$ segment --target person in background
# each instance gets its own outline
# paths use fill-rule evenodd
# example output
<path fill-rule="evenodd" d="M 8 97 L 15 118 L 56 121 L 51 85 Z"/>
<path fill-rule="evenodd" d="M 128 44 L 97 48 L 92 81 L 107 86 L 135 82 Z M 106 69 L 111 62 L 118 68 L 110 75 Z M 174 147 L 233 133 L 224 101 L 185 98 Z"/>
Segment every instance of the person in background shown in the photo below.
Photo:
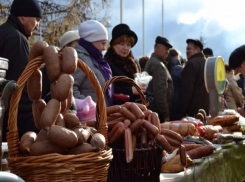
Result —
<path fill-rule="evenodd" d="M 178 109 L 178 119 L 180 119 L 186 116 L 188 116 L 195 117 L 197 114 L 199 109 L 204 109 L 208 116 L 209 114 L 209 95 L 206 90 L 204 79 L 204 71 L 205 63 L 206 59 L 202 51 L 203 49 L 203 44 L 197 39 L 187 39 L 186 55 L 188 60 L 182 72 L 181 77 L 181 87 L 178 102 L 179 100 Z"/>
<path fill-rule="evenodd" d="M 147 91 L 151 93 L 153 96 L 153 100 L 149 105 L 149 109 L 155 112 L 157 112 L 161 123 L 165 122 L 170 120 L 170 114 L 173 92 L 173 86 L 172 79 L 169 72 L 167 68 L 167 62 L 166 60 L 169 53 L 169 49 L 173 47 L 172 46 L 168 39 L 164 38 L 165 37 L 157 36 L 155 42 L 154 51 L 151 56 L 149 60 L 146 64 L 145 69 L 148 73 L 148 74 L 152 76 L 152 80 L 150 82 Z"/>
<path fill-rule="evenodd" d="M 146 64 L 149 59 L 150 59 L 149 56 L 145 55 L 139 58 L 139 63 L 141 68 L 141 72 L 143 72 Z"/>
<path fill-rule="evenodd" d="M 109 65 L 103 58 L 102 51 L 104 51 L 108 40 L 108 34 L 106 29 L 104 25 L 99 22 L 95 20 L 89 20 L 80 24 L 79 28 L 79 32 L 80 38 L 78 44 L 75 45 L 75 48 L 78 54 L 78 57 L 84 62 L 92 69 L 100 84 L 102 88 L 106 82 L 112 77 L 111 69 Z M 83 71 L 78 67 L 76 71 L 73 75 L 74 79 L 73 92 L 74 97 L 78 99 L 85 99 L 85 97 L 90 96 L 95 103 L 97 103 L 97 100 L 95 92 L 88 78 Z M 105 95 L 105 100 L 107 105 L 111 105 L 112 101 L 113 91 L 110 85 Z"/>
<path fill-rule="evenodd" d="M 244 83 L 244 78 L 242 74 L 240 72 L 238 76 L 240 77 L 237 79 L 237 85 L 242 89 L 242 93 L 245 98 L 245 94 Z"/>
<path fill-rule="evenodd" d="M 70 30 L 72 31 L 65 32 L 61 37 L 59 41 L 60 47 L 62 50 L 65 47 L 71 47 L 75 48 L 75 46 L 78 42 L 80 38 L 78 31 L 79 30 Z"/>
<path fill-rule="evenodd" d="M 227 103 L 225 99 L 229 84 L 228 80 L 226 78 L 225 82 L 225 86 L 222 96 L 222 110 L 227 109 L 229 109 Z"/>
<path fill-rule="evenodd" d="M 226 79 L 227 79 L 229 83 L 227 93 L 226 91 L 225 99 L 227 103 L 228 108 L 231 109 L 237 110 L 237 107 L 242 107 L 244 103 L 242 92 L 242 89 L 239 87 L 238 86 L 236 80 L 234 76 L 234 72 L 228 64 L 225 64 L 226 75 Z"/>
<path fill-rule="evenodd" d="M 245 45 L 243 45 L 238 47 L 237 47 L 231 54 L 229 58 L 229 65 L 231 69 L 236 70 L 242 74 L 244 78 L 245 74 Z M 245 108 L 244 106 L 240 108 L 237 108 L 237 112 L 243 116 L 244 118 L 245 116 Z"/>
<path fill-rule="evenodd" d="M 134 75 L 135 73 L 139 73 L 139 67 L 132 53 L 131 48 L 134 47 L 137 42 L 138 38 L 136 34 L 130 28 L 127 24 L 118 24 L 113 28 L 112 33 L 112 38 L 110 42 L 110 46 L 105 55 L 105 59 L 111 67 L 113 77 L 114 76 L 125 76 L 129 78 L 134 79 Z M 116 94 L 120 94 L 127 95 L 129 96 L 129 100 L 130 102 L 134 102 L 139 98 L 137 90 L 130 83 L 122 81 L 123 82 L 115 82 L 113 83 L 114 89 L 114 93 Z M 146 87 L 142 86 L 141 88 L 144 93 L 145 91 Z"/>
<path fill-rule="evenodd" d="M 173 93 L 172 107 L 170 116 L 170 120 L 172 121 L 177 119 L 177 110 L 179 93 L 181 88 L 181 73 L 183 69 L 183 67 L 181 64 L 182 58 L 179 51 L 176 49 L 172 48 L 169 50 L 169 54 L 167 59 L 168 63 L 168 67 L 171 77 L 173 81 L 174 95 Z"/>
<path fill-rule="evenodd" d="M 42 19 L 42 11 L 39 4 L 37 0 L 14 0 L 11 7 L 9 16 L 7 22 L 0 26 L 0 56 L 9 60 L 8 64 L 8 68 L 5 79 L 8 80 L 13 80 L 17 81 L 23 71 L 28 63 L 28 55 L 30 50 L 30 46 L 28 40 L 39 27 L 40 20 Z M 32 113 L 32 101 L 29 99 L 26 87 L 25 87 L 22 94 L 19 104 L 18 117 L 18 127 L 19 137 L 21 137 L 25 132 L 30 131 L 39 132 L 35 126 Z M 9 110 L 6 110 L 5 112 L 3 124 L 3 141 L 6 141 L 7 123 L 8 118 Z"/>
<path fill-rule="evenodd" d="M 208 48 L 203 49 L 203 52 L 206 58 L 211 57 L 213 57 L 213 50 L 212 49 L 207 47 Z"/>

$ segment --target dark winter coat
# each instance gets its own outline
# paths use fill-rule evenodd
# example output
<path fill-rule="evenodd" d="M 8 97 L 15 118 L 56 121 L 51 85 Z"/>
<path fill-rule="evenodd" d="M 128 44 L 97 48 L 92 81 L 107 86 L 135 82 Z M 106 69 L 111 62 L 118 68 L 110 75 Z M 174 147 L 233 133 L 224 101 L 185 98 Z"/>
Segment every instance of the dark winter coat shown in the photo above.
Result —
<path fill-rule="evenodd" d="M 125 76 L 129 78 L 134 79 L 134 75 L 132 73 L 128 72 L 125 70 L 123 65 L 116 64 L 114 60 L 116 59 L 116 58 L 113 53 L 109 52 L 107 52 L 105 56 L 105 60 L 107 61 L 110 66 L 112 71 L 112 75 L 115 76 Z M 114 91 L 115 94 L 122 94 L 127 95 L 129 96 L 129 100 L 130 102 L 134 102 L 139 99 L 140 100 L 139 96 L 135 95 L 134 96 L 132 90 L 132 86 L 130 83 L 123 81 L 119 81 L 121 82 L 115 82 L 113 83 Z M 135 59 L 135 63 L 137 66 L 137 63 Z"/>
<path fill-rule="evenodd" d="M 0 57 L 7 58 L 9 61 L 9 67 L 6 74 L 6 80 L 13 80 L 17 81 L 19 77 L 25 68 L 28 62 L 28 55 L 30 47 L 29 48 L 28 38 L 26 34 L 25 36 L 24 28 L 20 21 L 19 21 L 17 17 L 10 15 L 6 23 L 0 26 Z M 17 119 L 18 119 L 18 127 L 19 135 L 22 136 L 25 132 L 29 131 L 33 131 L 38 132 L 34 124 L 32 113 L 32 101 L 29 99 L 26 88 L 25 88 L 19 103 L 19 107 Z M 7 124 L 8 114 L 8 109 L 5 113 L 3 128 L 3 141 L 6 141 Z"/>
<path fill-rule="evenodd" d="M 173 86 L 172 79 L 164 61 L 160 59 L 157 55 L 153 53 L 150 58 L 146 64 L 145 69 L 148 73 L 148 74 L 152 76 L 152 79 L 149 84 L 147 91 L 148 91 L 153 94 L 153 102 L 150 102 L 149 109 L 158 113 L 161 122 L 164 122 L 164 118 L 166 118 L 170 116 L 171 105 L 173 94 Z"/>
<path fill-rule="evenodd" d="M 183 70 L 181 76 L 181 89 L 179 94 L 178 115 L 178 119 L 181 119 L 182 117 L 189 116 L 196 116 L 196 113 L 197 115 L 199 109 L 204 109 L 206 112 L 208 116 L 209 112 L 209 96 L 206 90 L 204 79 L 204 73 L 205 61 L 206 61 L 203 53 L 198 53 L 194 55 L 187 61 L 186 65 Z"/>

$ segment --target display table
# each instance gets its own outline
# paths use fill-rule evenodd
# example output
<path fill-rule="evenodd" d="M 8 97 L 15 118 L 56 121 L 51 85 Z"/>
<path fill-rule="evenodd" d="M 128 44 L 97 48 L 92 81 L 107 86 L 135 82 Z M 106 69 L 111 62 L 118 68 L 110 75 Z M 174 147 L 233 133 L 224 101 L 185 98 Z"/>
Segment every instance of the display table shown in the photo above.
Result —
<path fill-rule="evenodd" d="M 182 173 L 176 174 L 171 177 L 171 175 L 165 175 L 162 172 L 160 176 L 160 181 L 165 182 L 242 182 L 245 178 L 245 142 L 233 145 L 222 148 L 222 150 L 204 158 L 203 160 L 199 160 L 200 162 L 188 168 L 188 172 L 186 176 Z"/>

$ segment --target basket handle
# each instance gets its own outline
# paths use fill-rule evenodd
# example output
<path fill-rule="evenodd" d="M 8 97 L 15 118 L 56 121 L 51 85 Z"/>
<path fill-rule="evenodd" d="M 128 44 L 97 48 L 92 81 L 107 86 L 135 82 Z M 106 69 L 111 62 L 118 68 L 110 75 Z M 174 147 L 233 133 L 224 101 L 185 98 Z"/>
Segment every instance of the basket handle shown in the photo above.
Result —
<path fill-rule="evenodd" d="M 115 76 L 113 77 L 105 83 L 105 84 L 102 90 L 103 92 L 104 93 L 105 93 L 110 84 L 114 82 L 123 81 L 130 83 L 131 85 L 135 87 L 138 92 L 141 99 L 144 105 L 147 107 L 147 102 L 144 94 L 141 89 L 136 82 L 132 79 L 125 76 Z"/>
<path fill-rule="evenodd" d="M 39 56 L 28 63 L 25 69 L 22 73 L 17 82 L 19 86 L 18 90 L 13 94 L 11 98 L 9 112 L 8 125 L 9 131 L 7 134 L 7 139 L 9 151 L 8 152 L 10 157 L 19 156 L 20 156 L 19 143 L 19 137 L 17 125 L 17 120 L 18 106 L 23 90 L 28 79 L 33 73 L 36 69 L 39 69 L 44 62 L 43 57 L 44 56 Z M 101 86 L 100 85 L 93 71 L 80 59 L 78 59 L 77 67 L 78 67 L 85 73 L 89 80 L 92 86 L 95 91 L 97 99 L 97 103 L 98 107 L 97 111 L 98 119 L 97 117 L 99 124 L 99 132 L 105 136 L 107 142 L 108 140 L 107 121 L 106 111 L 106 107 L 104 97 Z"/>

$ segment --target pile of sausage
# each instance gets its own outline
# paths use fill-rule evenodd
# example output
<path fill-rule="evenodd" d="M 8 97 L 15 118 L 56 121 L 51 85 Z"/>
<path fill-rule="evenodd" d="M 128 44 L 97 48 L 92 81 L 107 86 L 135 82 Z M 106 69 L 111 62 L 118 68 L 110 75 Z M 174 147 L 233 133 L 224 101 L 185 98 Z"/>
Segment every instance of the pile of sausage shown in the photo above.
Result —
<path fill-rule="evenodd" d="M 34 71 L 27 81 L 27 87 L 29 98 L 34 101 L 32 107 L 34 120 L 36 127 L 41 131 L 37 134 L 33 132 L 27 132 L 21 137 L 20 148 L 24 156 L 25 155 L 41 155 L 53 153 L 68 154 L 77 154 L 105 149 L 105 137 L 94 129 L 90 127 L 82 125 L 81 124 L 76 114 L 69 109 L 72 105 L 73 93 L 73 83 L 74 81 L 72 75 L 77 69 L 77 53 L 73 48 L 69 47 L 63 49 L 61 54 L 59 54 L 54 46 L 49 46 L 45 41 L 38 41 L 33 45 L 28 58 L 30 61 L 39 56 L 43 55 L 44 62 L 46 66 L 49 79 L 52 81 L 51 88 L 51 100 L 47 103 L 41 98 L 42 92 L 42 75 L 39 68 Z"/>
<path fill-rule="evenodd" d="M 136 103 L 127 102 L 121 106 L 117 105 L 111 106 L 107 108 L 107 117 L 109 133 L 108 135 L 109 145 L 113 147 L 118 144 L 124 144 L 126 151 L 126 159 L 128 163 L 132 161 L 133 157 L 133 149 L 138 145 L 142 147 L 147 147 L 156 143 L 160 145 L 169 153 L 173 152 L 173 147 L 179 147 L 182 141 L 182 137 L 178 134 L 170 130 L 166 130 L 161 128 L 160 122 L 157 113 L 153 112 L 145 107 L 145 105 Z"/>

